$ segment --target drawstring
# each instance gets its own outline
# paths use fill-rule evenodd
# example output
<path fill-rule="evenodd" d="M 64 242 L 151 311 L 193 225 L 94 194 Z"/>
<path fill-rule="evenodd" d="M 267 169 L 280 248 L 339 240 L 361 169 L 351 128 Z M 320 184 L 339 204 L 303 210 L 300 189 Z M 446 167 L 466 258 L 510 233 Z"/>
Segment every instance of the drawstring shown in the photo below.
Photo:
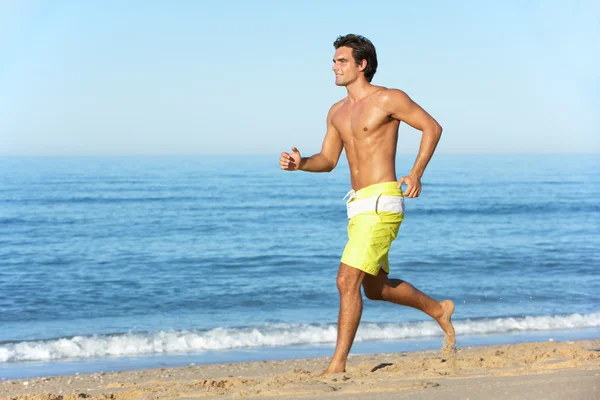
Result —
<path fill-rule="evenodd" d="M 348 201 L 350 201 L 355 198 L 358 198 L 358 196 L 357 192 L 353 189 L 351 189 L 344 197 L 342 200 L 346 200 L 348 197 Z"/>

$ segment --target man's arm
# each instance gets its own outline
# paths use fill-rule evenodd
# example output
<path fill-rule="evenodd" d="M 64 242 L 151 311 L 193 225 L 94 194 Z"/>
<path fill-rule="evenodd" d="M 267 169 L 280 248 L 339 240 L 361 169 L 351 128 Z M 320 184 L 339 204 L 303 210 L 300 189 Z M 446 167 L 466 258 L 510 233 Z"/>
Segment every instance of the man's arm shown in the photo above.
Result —
<path fill-rule="evenodd" d="M 421 185 L 420 180 L 435 150 L 442 133 L 442 128 L 435 119 L 411 99 L 407 94 L 399 90 L 393 89 L 387 91 L 383 104 L 384 109 L 389 112 L 392 118 L 405 122 L 414 128 L 422 131 L 422 137 L 418 156 L 410 173 L 399 180 L 399 186 L 406 182 L 407 186 L 405 194 L 408 197 L 418 197 L 421 192 Z"/>
<path fill-rule="evenodd" d="M 335 106 L 330 109 L 327 118 L 327 131 L 320 152 L 310 157 L 301 157 L 299 151 L 293 146 L 291 154 L 283 152 L 280 159 L 281 169 L 288 170 L 301 170 L 309 172 L 330 172 L 336 167 L 343 148 L 343 143 L 339 134 L 332 122 L 332 118 Z"/>

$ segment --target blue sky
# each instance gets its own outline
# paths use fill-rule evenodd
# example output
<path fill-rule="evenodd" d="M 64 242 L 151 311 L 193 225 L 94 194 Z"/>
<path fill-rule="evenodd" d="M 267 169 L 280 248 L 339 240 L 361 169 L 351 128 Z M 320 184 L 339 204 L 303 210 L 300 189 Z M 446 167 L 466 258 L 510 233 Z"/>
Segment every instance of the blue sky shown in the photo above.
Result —
<path fill-rule="evenodd" d="M 445 129 L 438 153 L 600 153 L 600 3 L 593 1 L 509 1 L 505 2 L 379 1 L 126 1 L 50 1 L 0 0 L 0 155 L 276 154 L 295 145 L 305 154 L 319 151 L 325 129 L 325 118 L 330 105 L 345 96 L 345 89 L 335 86 L 331 65 L 335 37 L 354 32 L 370 38 L 378 50 L 379 68 L 372 83 L 404 90 L 435 117 Z M 404 125 L 400 128 L 399 153 L 411 153 L 418 149 L 420 133 Z"/>

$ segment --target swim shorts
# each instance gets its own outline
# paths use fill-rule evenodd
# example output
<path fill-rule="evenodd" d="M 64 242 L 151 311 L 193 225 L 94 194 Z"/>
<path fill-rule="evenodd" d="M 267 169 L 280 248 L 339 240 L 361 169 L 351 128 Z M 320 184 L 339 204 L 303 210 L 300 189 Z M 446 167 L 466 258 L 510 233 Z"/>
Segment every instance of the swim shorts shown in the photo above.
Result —
<path fill-rule="evenodd" d="M 397 187 L 397 182 L 385 182 L 366 187 L 357 191 L 352 190 L 346 195 L 350 197 L 347 202 L 348 226 L 348 241 L 342 256 L 341 262 L 352 267 L 359 269 L 371 275 L 377 275 L 382 268 L 389 275 L 389 265 L 388 254 L 392 242 L 397 236 L 399 228 L 404 216 L 404 198 L 401 188 Z"/>

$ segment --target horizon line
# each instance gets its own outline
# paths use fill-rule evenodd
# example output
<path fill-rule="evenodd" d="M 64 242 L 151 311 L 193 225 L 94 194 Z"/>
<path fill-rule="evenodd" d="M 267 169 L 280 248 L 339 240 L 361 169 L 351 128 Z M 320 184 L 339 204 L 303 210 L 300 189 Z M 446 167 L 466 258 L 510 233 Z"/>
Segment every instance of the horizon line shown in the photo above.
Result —
<path fill-rule="evenodd" d="M 108 153 L 86 154 L 6 154 L 0 153 L 0 157 L 5 158 L 82 158 L 119 157 L 127 158 L 128 157 L 200 157 L 204 156 L 213 157 L 236 156 L 276 156 L 281 153 L 278 150 L 277 152 L 261 153 L 135 153 L 113 154 Z M 526 151 L 508 152 L 484 152 L 446 152 L 434 154 L 434 156 L 447 156 L 463 155 L 467 156 L 488 155 L 600 155 L 600 151 L 595 152 L 591 151 L 585 152 L 530 152 Z M 414 152 L 397 152 L 396 155 L 418 155 Z"/>

